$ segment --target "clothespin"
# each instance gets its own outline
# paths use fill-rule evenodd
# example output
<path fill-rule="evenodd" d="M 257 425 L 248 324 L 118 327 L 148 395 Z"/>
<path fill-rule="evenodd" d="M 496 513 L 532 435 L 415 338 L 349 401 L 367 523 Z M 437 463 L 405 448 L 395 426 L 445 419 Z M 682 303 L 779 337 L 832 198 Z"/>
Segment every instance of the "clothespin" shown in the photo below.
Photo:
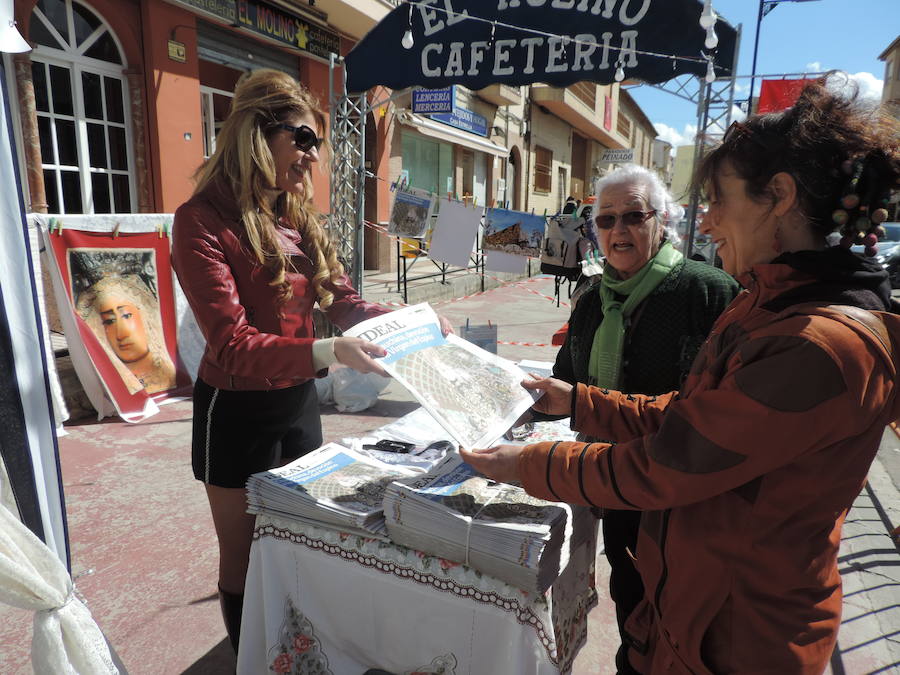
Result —
<path fill-rule="evenodd" d="M 49 231 L 51 235 L 55 232 L 59 235 L 61 235 L 62 229 L 62 223 L 59 219 L 51 218 L 49 222 L 50 228 L 49 226 Z"/>
<path fill-rule="evenodd" d="M 451 191 L 448 191 L 447 194 L 448 203 L 451 199 L 451 195 L 452 195 Z"/>
<path fill-rule="evenodd" d="M 112 231 L 112 237 L 116 239 L 119 235 L 120 223 L 117 222 Z"/>
<path fill-rule="evenodd" d="M 491 322 L 488 318 L 488 327 L 491 328 L 492 326 Z"/>
<path fill-rule="evenodd" d="M 533 207 L 531 210 L 531 215 L 534 215 L 535 211 L 535 210 Z"/>
<path fill-rule="evenodd" d="M 390 185 L 390 191 L 393 192 L 394 192 L 397 187 L 397 181 L 393 181 Z"/>
<path fill-rule="evenodd" d="M 547 215 L 547 209 L 545 208 L 544 210 L 543 217 L 546 217 Z"/>
<path fill-rule="evenodd" d="M 469 325 L 469 319 L 467 316 L 466 323 L 466 328 L 468 331 Z"/>
<path fill-rule="evenodd" d="M 162 240 L 163 235 L 164 225 L 160 223 L 157 227 L 158 238 Z"/>
<path fill-rule="evenodd" d="M 474 197 L 473 200 L 473 207 L 474 209 L 477 205 L 477 197 Z"/>

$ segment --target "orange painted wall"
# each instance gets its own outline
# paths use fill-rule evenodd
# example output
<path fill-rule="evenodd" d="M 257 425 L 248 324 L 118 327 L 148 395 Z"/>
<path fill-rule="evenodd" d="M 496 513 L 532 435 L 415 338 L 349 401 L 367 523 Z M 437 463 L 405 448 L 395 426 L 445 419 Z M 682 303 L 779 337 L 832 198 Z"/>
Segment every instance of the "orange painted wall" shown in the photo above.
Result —
<path fill-rule="evenodd" d="M 148 0 L 142 4 L 143 37 L 148 116 L 149 151 L 154 189 L 154 206 L 157 211 L 171 213 L 193 193 L 192 174 L 203 160 L 203 149 L 197 50 L 196 18 L 194 14 L 159 0 Z M 167 43 L 174 28 L 176 40 L 185 44 L 187 62 L 182 64 L 168 58 Z"/>
<path fill-rule="evenodd" d="M 328 98 L 329 91 L 328 84 L 329 65 L 307 58 L 300 58 L 298 79 L 309 88 L 310 92 L 318 99 L 320 106 L 325 112 L 327 120 L 329 114 L 328 107 L 329 103 Z M 316 209 L 322 213 L 330 213 L 330 162 L 322 161 L 312 172 L 312 177 L 314 193 L 313 198 Z"/>

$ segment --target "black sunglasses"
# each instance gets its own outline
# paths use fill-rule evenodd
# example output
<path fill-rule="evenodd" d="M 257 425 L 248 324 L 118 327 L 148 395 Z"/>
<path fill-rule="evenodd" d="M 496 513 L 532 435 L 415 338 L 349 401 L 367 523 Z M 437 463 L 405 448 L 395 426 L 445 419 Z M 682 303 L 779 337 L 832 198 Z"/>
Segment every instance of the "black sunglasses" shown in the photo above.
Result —
<path fill-rule="evenodd" d="M 278 123 L 274 127 L 292 132 L 294 135 L 294 143 L 298 149 L 304 152 L 308 152 L 314 147 L 318 150 L 324 141 L 324 139 L 316 136 L 315 131 L 306 125 L 302 125 L 297 127 L 283 123 Z"/>
<path fill-rule="evenodd" d="M 629 226 L 638 226 L 656 214 L 656 210 L 646 212 L 638 210 L 633 210 L 620 215 L 612 214 L 600 214 L 596 216 L 595 221 L 599 229 L 612 229 L 620 218 L 624 225 Z"/>

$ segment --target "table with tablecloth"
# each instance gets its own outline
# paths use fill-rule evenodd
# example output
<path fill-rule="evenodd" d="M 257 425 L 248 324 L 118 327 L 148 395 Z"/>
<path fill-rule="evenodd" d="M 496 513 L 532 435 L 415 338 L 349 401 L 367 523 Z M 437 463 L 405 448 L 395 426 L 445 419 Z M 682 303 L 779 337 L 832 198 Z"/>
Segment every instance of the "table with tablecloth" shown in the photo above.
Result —
<path fill-rule="evenodd" d="M 587 615 L 597 598 L 593 583 L 596 540 L 591 537 L 570 554 L 569 564 L 546 594 L 530 594 L 467 567 L 388 542 L 363 537 L 263 514 L 257 517 L 246 588 L 238 665 L 238 673 L 331 673 L 335 675 L 363 674 L 372 667 L 398 675 L 409 673 L 480 673 L 525 675 L 567 672 L 587 633 Z"/>
<path fill-rule="evenodd" d="M 238 673 L 309 673 L 341 675 L 360 675 L 373 668 L 395 675 L 414 673 L 543 675 L 567 672 L 587 634 L 587 613 L 598 601 L 593 579 L 598 530 L 594 519 L 574 517 L 570 510 L 563 556 L 563 570 L 546 594 L 529 593 L 469 567 L 386 541 L 365 537 L 265 513 L 257 516 L 246 585 L 238 665 Z M 358 449 L 378 437 L 428 443 L 438 426 L 421 408 L 371 433 L 374 437 L 343 439 L 344 445 Z M 536 424 L 514 442 L 522 443 L 572 436 L 567 420 Z"/>

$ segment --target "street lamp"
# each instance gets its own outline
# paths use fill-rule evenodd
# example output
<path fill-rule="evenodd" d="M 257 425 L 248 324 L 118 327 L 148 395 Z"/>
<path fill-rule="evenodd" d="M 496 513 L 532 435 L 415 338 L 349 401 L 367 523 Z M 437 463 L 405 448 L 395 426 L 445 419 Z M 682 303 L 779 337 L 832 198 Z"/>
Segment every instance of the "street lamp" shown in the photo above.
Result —
<path fill-rule="evenodd" d="M 756 28 L 750 82 L 750 89 L 747 112 L 748 114 L 752 114 L 752 105 L 757 59 L 758 48 L 761 20 L 779 4 L 786 2 L 813 2 L 819 0 L 759 0 L 758 14 Z"/>

